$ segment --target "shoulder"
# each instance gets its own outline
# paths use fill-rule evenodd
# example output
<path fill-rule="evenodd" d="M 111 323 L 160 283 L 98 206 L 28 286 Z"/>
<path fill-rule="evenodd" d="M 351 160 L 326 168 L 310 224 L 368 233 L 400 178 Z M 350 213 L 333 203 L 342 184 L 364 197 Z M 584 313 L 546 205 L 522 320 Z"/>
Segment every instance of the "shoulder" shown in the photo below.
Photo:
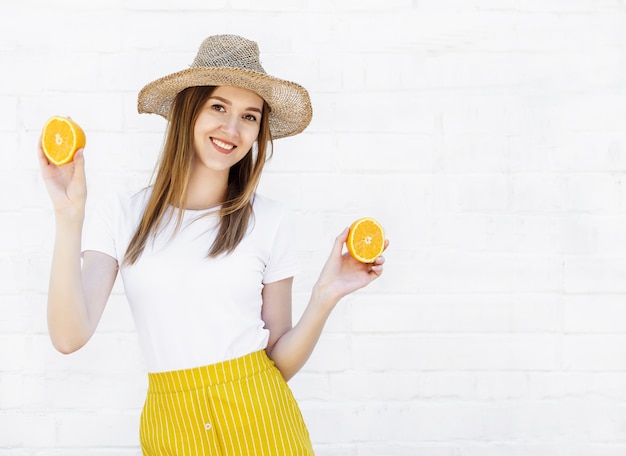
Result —
<path fill-rule="evenodd" d="M 266 226 L 271 226 L 276 227 L 293 218 L 291 211 L 285 203 L 269 198 L 259 194 L 255 194 L 253 201 L 253 210 L 255 223 L 260 223 Z"/>
<path fill-rule="evenodd" d="M 94 208 L 96 213 L 115 219 L 133 218 L 142 213 L 146 205 L 151 189 L 150 187 L 137 191 L 113 191 L 99 198 L 95 204 Z"/>
<path fill-rule="evenodd" d="M 257 230 L 260 229 L 267 233 L 272 233 L 273 237 L 278 232 L 288 231 L 292 229 L 294 225 L 294 216 L 291 210 L 285 203 L 257 194 L 256 193 L 253 202 L 253 225 Z"/>
<path fill-rule="evenodd" d="M 110 198 L 111 204 L 115 205 L 123 212 L 133 213 L 138 212 L 142 212 L 147 204 L 152 189 L 150 186 L 137 191 L 119 191 L 112 194 Z"/>
<path fill-rule="evenodd" d="M 121 201 L 122 204 L 128 207 L 129 210 L 133 212 L 143 212 L 147 204 L 149 199 L 152 192 L 152 187 L 146 187 L 138 191 L 132 192 L 127 192 L 120 195 Z"/>
<path fill-rule="evenodd" d="M 272 199 L 256 193 L 253 198 L 252 204 L 255 215 L 259 215 L 259 216 L 268 214 L 274 216 L 286 213 L 288 210 L 285 204 L 276 200 Z"/>

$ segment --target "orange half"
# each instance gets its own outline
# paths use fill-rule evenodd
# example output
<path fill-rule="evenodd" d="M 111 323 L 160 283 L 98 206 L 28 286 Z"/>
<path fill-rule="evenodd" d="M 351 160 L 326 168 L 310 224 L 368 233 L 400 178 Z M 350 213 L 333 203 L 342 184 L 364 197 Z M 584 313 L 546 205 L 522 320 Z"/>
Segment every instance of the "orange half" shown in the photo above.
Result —
<path fill-rule="evenodd" d="M 364 263 L 372 263 L 383 253 L 385 241 L 384 231 L 380 223 L 373 218 L 367 217 L 356 220 L 350 227 L 346 244 L 348 252 L 358 261 Z"/>
<path fill-rule="evenodd" d="M 58 166 L 66 164 L 72 161 L 77 150 L 85 147 L 86 141 L 85 133 L 77 123 L 67 117 L 57 116 L 52 116 L 46 123 L 43 128 L 41 141 L 43 151 L 49 161 Z"/>

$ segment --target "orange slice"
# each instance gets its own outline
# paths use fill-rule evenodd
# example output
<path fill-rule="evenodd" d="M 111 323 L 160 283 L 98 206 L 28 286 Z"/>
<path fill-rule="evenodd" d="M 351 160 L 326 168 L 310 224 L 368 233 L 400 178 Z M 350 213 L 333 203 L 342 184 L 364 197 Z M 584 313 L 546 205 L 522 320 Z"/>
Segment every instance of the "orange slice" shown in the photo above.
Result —
<path fill-rule="evenodd" d="M 52 116 L 46 123 L 43 128 L 42 135 L 42 147 L 44 153 L 50 162 L 58 166 L 66 164 L 72 161 L 77 150 L 83 148 L 86 143 L 85 133 L 77 123 L 67 117 L 57 116 Z"/>
<path fill-rule="evenodd" d="M 348 252 L 358 261 L 364 263 L 373 263 L 384 251 L 385 238 L 383 229 L 379 222 L 372 218 L 367 217 L 356 220 L 350 227 L 346 244 Z"/>

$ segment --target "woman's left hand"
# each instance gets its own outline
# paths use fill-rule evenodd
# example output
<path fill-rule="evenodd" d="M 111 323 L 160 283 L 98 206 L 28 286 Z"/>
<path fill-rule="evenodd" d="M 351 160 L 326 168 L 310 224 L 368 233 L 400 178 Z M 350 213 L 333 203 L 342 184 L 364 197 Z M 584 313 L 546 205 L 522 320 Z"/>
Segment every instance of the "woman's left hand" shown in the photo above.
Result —
<path fill-rule="evenodd" d="M 379 256 L 374 263 L 367 264 L 357 261 L 347 252 L 343 253 L 343 246 L 347 239 L 349 231 L 347 227 L 340 235 L 336 237 L 331 253 L 319 276 L 316 287 L 323 297 L 335 303 L 347 295 L 357 290 L 366 286 L 380 276 L 383 271 L 383 264 L 385 260 L 383 256 Z M 385 249 L 389 246 L 389 241 L 385 239 Z"/>
<path fill-rule="evenodd" d="M 360 263 L 347 253 L 341 253 L 348 236 L 349 229 L 347 227 L 335 240 L 330 256 L 323 267 L 308 304 L 296 325 L 291 328 L 291 280 L 269 284 L 264 291 L 264 320 L 267 318 L 271 325 L 276 328 L 274 316 L 289 315 L 288 323 L 279 327 L 279 335 L 273 335 L 270 328 L 270 340 L 274 340 L 273 345 L 268 353 L 285 379 L 291 378 L 304 364 L 311 354 L 319 338 L 325 323 L 338 301 L 343 297 L 369 284 L 382 274 L 384 259 L 381 255 L 373 264 Z M 281 300 L 289 304 L 286 315 L 284 307 L 274 314 L 270 308 L 275 308 L 273 298 L 288 295 L 288 298 Z M 389 246 L 386 239 L 385 249 Z"/>

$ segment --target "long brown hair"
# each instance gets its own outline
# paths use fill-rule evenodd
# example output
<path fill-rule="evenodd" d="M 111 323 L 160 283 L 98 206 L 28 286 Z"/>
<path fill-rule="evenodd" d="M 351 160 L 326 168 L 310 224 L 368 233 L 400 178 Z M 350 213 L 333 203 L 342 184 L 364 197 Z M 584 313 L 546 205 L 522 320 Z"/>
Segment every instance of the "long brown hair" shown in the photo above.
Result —
<path fill-rule="evenodd" d="M 143 215 L 126 251 L 123 263 L 130 266 L 138 260 L 144 250 L 149 239 L 156 236 L 163 222 L 170 223 L 173 213 L 169 208 L 178 208 L 174 234 L 181 227 L 186 204 L 188 183 L 194 157 L 193 132 L 194 126 L 201 109 L 216 87 L 211 86 L 189 87 L 178 94 L 173 103 L 165 142 L 161 156 L 157 166 L 152 190 Z M 220 226 L 215 240 L 208 250 L 208 256 L 213 257 L 233 251 L 243 238 L 253 215 L 252 206 L 252 199 L 259 182 L 262 170 L 266 161 L 271 156 L 272 141 L 268 118 L 270 108 L 264 103 L 257 143 L 258 152 L 254 155 L 251 150 L 236 164 L 230 168 L 225 200 L 220 209 Z"/>

